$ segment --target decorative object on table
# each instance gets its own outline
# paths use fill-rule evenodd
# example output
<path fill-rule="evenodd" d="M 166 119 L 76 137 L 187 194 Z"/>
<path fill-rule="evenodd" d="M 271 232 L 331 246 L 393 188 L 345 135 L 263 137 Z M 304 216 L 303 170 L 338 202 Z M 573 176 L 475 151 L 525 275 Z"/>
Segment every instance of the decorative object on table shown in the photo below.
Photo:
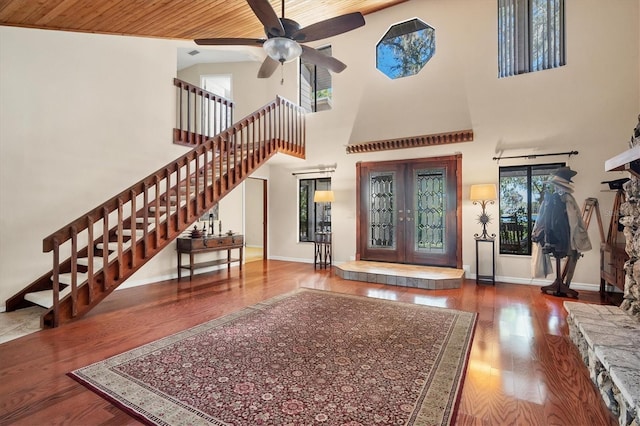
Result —
<path fill-rule="evenodd" d="M 384 424 L 421 425 L 447 425 L 454 422 L 477 318 L 477 313 L 308 289 L 301 289 L 255 305 L 69 373 L 71 377 L 148 424 L 281 425 L 287 424 L 374 425 L 384 419 Z M 385 336 L 393 336 L 393 343 L 380 334 L 382 329 Z"/>
<path fill-rule="evenodd" d="M 486 212 L 487 203 L 494 204 L 497 197 L 496 184 L 477 184 L 475 185 L 471 185 L 470 192 L 470 198 L 473 202 L 474 205 L 479 203 L 481 205 L 482 211 L 478 218 L 478 223 L 482 224 L 482 234 L 474 234 L 474 237 L 478 239 L 487 239 L 491 240 L 495 238 L 495 234 L 488 235 L 486 228 L 487 224 L 491 222 L 491 218 Z"/>
<path fill-rule="evenodd" d="M 201 231 L 197 227 L 197 225 L 194 225 L 194 226 L 190 233 L 190 237 L 193 238 L 201 238 L 205 236 L 206 234 L 206 224 Z"/>
<path fill-rule="evenodd" d="M 335 201 L 334 192 L 330 190 L 316 190 L 314 193 L 314 203 L 323 203 L 322 210 L 322 224 L 320 228 L 320 232 L 330 232 L 331 228 L 330 221 L 328 215 L 328 211 L 330 211 L 332 202 Z M 329 223 L 329 225 L 326 224 Z"/>

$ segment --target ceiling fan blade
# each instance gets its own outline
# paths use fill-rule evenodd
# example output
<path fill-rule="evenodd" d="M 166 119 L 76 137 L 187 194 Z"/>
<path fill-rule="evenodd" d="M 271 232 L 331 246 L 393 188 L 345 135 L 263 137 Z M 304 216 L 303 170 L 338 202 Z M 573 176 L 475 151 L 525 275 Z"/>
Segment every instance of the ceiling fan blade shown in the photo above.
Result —
<path fill-rule="evenodd" d="M 195 39 L 194 42 L 198 45 L 239 45 L 260 46 L 266 41 L 261 39 L 241 38 L 211 38 L 209 39 Z"/>
<path fill-rule="evenodd" d="M 355 12 L 353 13 L 347 14 L 328 19 L 308 26 L 300 29 L 292 34 L 292 38 L 297 41 L 304 42 L 309 42 L 319 40 L 341 34 L 347 32 L 365 25 L 365 21 L 363 15 L 359 12 Z"/>
<path fill-rule="evenodd" d="M 301 57 L 308 61 L 313 63 L 318 66 L 326 68 L 331 71 L 336 73 L 340 73 L 346 68 L 346 64 L 345 64 L 333 57 L 324 54 L 313 48 L 303 45 L 302 46 L 302 52 Z"/>
<path fill-rule="evenodd" d="M 268 56 L 267 56 L 263 62 L 259 70 L 258 74 L 258 78 L 269 78 L 275 71 L 280 64 L 279 62 L 275 60 Z"/>
<path fill-rule="evenodd" d="M 247 2 L 257 17 L 264 26 L 267 33 L 267 35 L 277 36 L 281 36 L 285 35 L 285 30 L 278 16 L 268 0 L 247 0 Z"/>

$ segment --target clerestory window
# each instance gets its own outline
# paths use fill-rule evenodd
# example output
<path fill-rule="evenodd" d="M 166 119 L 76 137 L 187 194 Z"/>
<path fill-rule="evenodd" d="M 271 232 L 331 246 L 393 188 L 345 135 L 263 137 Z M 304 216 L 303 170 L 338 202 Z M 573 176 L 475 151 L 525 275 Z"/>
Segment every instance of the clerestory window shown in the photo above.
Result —
<path fill-rule="evenodd" d="M 390 78 L 394 79 L 416 75 L 434 55 L 436 46 L 435 41 L 435 29 L 419 19 L 415 18 L 411 20 L 392 25 L 376 46 L 376 68 Z"/>
<path fill-rule="evenodd" d="M 301 58 L 300 63 L 300 104 L 306 111 L 311 112 L 330 110 L 332 107 L 332 77 L 328 69 L 316 65 Z M 328 56 L 332 56 L 331 46 L 316 49 L 320 52 Z"/>
<path fill-rule="evenodd" d="M 499 77 L 504 77 L 559 67 L 566 64 L 565 41 L 565 0 L 498 0 L 498 45 Z"/>

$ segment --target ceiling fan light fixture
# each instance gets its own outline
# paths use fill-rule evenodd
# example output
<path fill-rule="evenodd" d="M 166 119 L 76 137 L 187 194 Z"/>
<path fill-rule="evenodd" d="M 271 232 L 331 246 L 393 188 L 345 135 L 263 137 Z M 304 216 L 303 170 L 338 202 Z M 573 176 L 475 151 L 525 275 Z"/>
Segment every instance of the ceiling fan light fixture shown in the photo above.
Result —
<path fill-rule="evenodd" d="M 289 62 L 300 56 L 302 52 L 301 46 L 295 41 L 285 37 L 272 37 L 264 42 L 263 46 L 268 56 L 281 63 Z"/>

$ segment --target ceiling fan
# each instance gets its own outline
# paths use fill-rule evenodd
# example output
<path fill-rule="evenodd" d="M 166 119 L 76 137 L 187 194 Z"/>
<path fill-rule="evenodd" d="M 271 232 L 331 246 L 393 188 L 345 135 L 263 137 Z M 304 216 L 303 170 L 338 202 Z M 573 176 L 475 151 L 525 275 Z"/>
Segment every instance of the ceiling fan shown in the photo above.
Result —
<path fill-rule="evenodd" d="M 265 50 L 267 55 L 258 73 L 258 78 L 267 78 L 271 76 L 279 65 L 293 60 L 299 56 L 316 65 L 337 73 L 342 71 L 347 67 L 344 63 L 330 56 L 325 55 L 314 48 L 299 44 L 315 41 L 334 36 L 353 30 L 365 24 L 364 18 L 360 12 L 356 12 L 338 16 L 301 28 L 299 24 L 293 20 L 284 17 L 284 0 L 282 0 L 282 17 L 278 17 L 268 0 L 247 0 L 247 2 L 264 27 L 266 39 L 240 38 L 221 38 L 199 39 L 194 40 L 197 45 L 237 45 L 262 46 Z"/>

